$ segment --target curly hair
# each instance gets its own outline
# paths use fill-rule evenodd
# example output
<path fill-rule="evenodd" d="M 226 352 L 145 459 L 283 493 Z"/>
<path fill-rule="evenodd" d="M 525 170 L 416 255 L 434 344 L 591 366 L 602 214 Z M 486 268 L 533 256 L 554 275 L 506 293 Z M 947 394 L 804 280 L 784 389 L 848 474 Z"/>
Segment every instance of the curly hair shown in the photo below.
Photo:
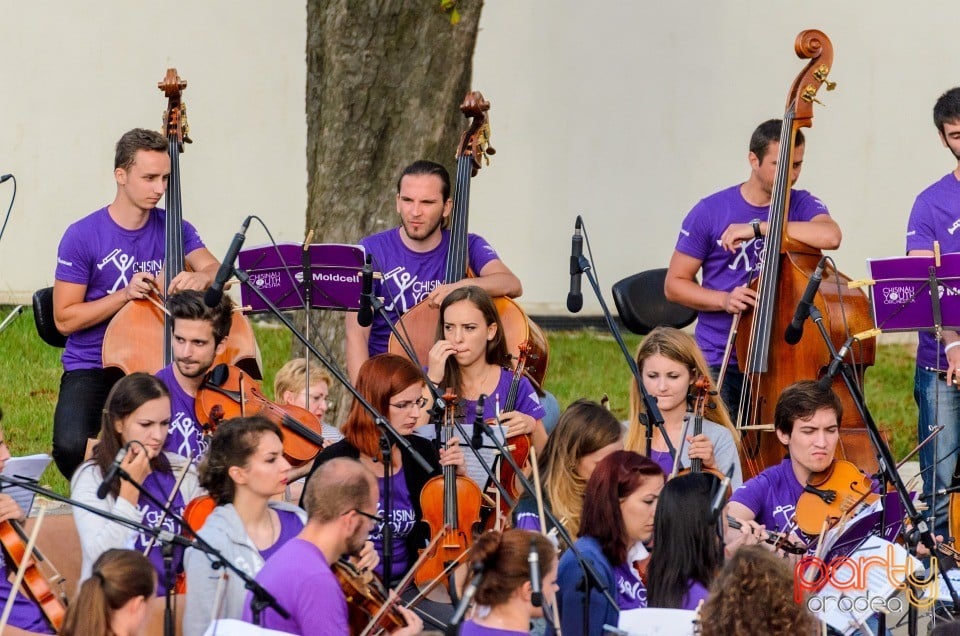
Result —
<path fill-rule="evenodd" d="M 739 549 L 727 563 L 711 586 L 710 595 L 700 612 L 699 635 L 704 636 L 725 636 L 732 633 L 741 636 L 764 636 L 768 634 L 811 636 L 818 633 L 818 622 L 806 609 L 795 602 L 793 596 L 794 583 L 791 570 L 787 563 L 762 546 L 747 546 Z"/>

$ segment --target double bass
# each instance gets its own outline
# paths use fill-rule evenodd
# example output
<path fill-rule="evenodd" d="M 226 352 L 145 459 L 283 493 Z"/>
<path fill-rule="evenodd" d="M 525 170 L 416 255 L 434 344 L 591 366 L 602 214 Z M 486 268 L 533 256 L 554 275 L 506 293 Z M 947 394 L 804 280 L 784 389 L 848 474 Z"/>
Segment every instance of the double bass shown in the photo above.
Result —
<path fill-rule="evenodd" d="M 468 92 L 460 109 L 472 121 L 461 137 L 457 152 L 456 188 L 454 192 L 449 244 L 443 284 L 452 284 L 477 273 L 468 270 L 468 225 L 470 188 L 471 178 L 477 174 L 488 154 L 495 154 L 495 150 L 489 146 L 490 129 L 487 114 L 491 105 L 478 91 Z M 524 312 L 516 302 L 506 297 L 497 297 L 493 299 L 502 322 L 508 351 L 512 356 L 517 352 L 519 344 L 529 340 L 535 353 L 528 368 L 529 374 L 538 387 L 542 386 L 547 369 L 549 346 L 544 333 Z M 431 305 L 429 300 L 424 300 L 403 315 L 397 323 L 398 332 L 409 336 L 410 345 L 418 359 L 425 361 L 436 339 L 437 324 L 439 320 L 439 308 Z M 402 345 L 391 334 L 388 349 L 391 354 L 406 355 Z"/>
<path fill-rule="evenodd" d="M 828 37 L 820 30 L 804 30 L 797 36 L 794 47 L 799 58 L 810 60 L 793 82 L 783 118 L 777 168 L 759 277 L 750 285 L 758 293 L 755 308 L 743 314 L 736 340 L 737 356 L 745 376 L 738 421 L 742 436 L 741 456 L 745 480 L 784 458 L 784 448 L 773 432 L 774 408 L 781 391 L 797 380 L 821 378 L 830 362 L 830 353 L 818 330 L 807 328 L 796 346 L 787 345 L 783 336 L 800 299 L 823 258 L 821 251 L 789 237 L 786 232 L 791 189 L 790 172 L 793 163 L 796 137 L 800 128 L 812 126 L 814 101 L 821 84 L 831 90 L 835 85 L 827 80 L 833 60 L 833 47 Z M 851 333 L 858 333 L 873 327 L 868 299 L 862 290 L 848 288 L 849 279 L 827 263 L 815 301 L 834 346 L 839 350 Z M 832 385 L 845 407 L 837 453 L 863 467 L 876 466 L 867 431 L 857 412 L 851 395 L 840 377 L 835 377 Z M 874 363 L 875 347 L 871 339 L 852 348 L 849 361 L 861 383 L 865 369 Z"/>
<path fill-rule="evenodd" d="M 154 298 L 129 301 L 111 320 L 104 335 L 102 354 L 103 367 L 117 369 L 123 374 L 141 371 L 153 374 L 172 362 L 172 326 L 170 317 L 163 308 L 162 297 L 175 277 L 185 269 L 179 159 L 185 143 L 191 143 L 182 92 L 188 84 L 178 76 L 176 69 L 170 68 L 158 86 L 168 98 L 168 106 L 164 114 L 163 128 L 167 138 L 171 167 L 165 198 L 166 209 L 165 216 L 164 287 L 161 294 L 159 289 Z M 214 361 L 236 364 L 255 377 L 260 379 L 259 353 L 251 326 L 242 314 L 234 312 L 225 351 Z"/>

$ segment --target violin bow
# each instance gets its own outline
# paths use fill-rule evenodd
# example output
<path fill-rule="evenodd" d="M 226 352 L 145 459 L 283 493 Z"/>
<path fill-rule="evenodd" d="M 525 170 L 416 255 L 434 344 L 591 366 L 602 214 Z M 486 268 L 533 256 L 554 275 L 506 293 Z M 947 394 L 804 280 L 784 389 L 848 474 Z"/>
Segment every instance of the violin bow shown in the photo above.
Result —
<path fill-rule="evenodd" d="M 537 510 L 542 534 L 549 540 L 550 538 L 546 528 L 543 498 L 542 487 L 539 472 L 537 454 L 535 446 L 531 442 L 529 451 L 531 464 L 535 498 L 536 498 Z M 554 599 L 554 602 L 549 604 L 552 616 L 553 628 L 558 636 L 562 636 L 557 604 Z M 541 597 L 543 596 L 541 589 Z"/>
<path fill-rule="evenodd" d="M 4 632 L 18 592 L 28 597 L 27 590 L 22 588 L 22 583 L 28 565 L 33 558 L 36 542 L 46 511 L 46 501 L 42 498 L 38 496 L 38 501 L 39 509 L 35 524 L 28 539 L 23 558 L 18 568 L 13 582 L 11 586 L 11 593 L 4 606 L 2 616 L 0 616 L 0 633 Z"/>

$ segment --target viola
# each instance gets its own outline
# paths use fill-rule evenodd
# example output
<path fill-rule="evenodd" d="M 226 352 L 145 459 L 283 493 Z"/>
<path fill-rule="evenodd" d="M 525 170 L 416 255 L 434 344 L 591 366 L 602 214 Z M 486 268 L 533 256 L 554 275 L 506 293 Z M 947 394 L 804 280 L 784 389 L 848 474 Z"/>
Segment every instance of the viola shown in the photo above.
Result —
<path fill-rule="evenodd" d="M 786 231 L 791 192 L 790 173 L 794 160 L 795 140 L 800 128 L 813 126 L 813 102 L 821 85 L 834 88 L 827 80 L 833 61 L 833 47 L 828 37 L 819 30 L 804 30 L 796 37 L 795 48 L 798 57 L 810 60 L 792 83 L 783 120 L 777 167 L 759 276 L 750 286 L 757 291 L 756 307 L 744 314 L 736 338 L 737 357 L 745 377 L 739 407 L 738 427 L 742 430 L 741 458 L 745 480 L 784 459 L 783 447 L 773 431 L 774 411 L 777 398 L 786 387 L 799 379 L 820 377 L 831 359 L 817 329 L 807 329 L 796 346 L 786 345 L 783 336 L 795 309 L 822 257 L 821 251 L 790 238 Z M 838 350 L 849 335 L 873 327 L 869 302 L 864 291 L 847 287 L 848 277 L 827 266 L 814 303 L 824 316 L 824 325 Z M 837 377 L 833 387 L 844 405 L 839 455 L 870 469 L 876 465 L 864 424 L 842 379 Z M 875 345 L 869 339 L 859 347 L 853 366 L 861 381 L 865 368 L 874 363 Z"/>
<path fill-rule="evenodd" d="M 193 533 L 200 530 L 217 505 L 213 498 L 208 494 L 204 494 L 196 497 L 187 503 L 182 514 L 184 520 L 190 528 L 184 527 L 183 534 L 189 538 L 193 538 Z M 191 528 L 193 532 L 189 532 Z"/>
<path fill-rule="evenodd" d="M 124 374 L 141 371 L 153 374 L 172 362 L 171 321 L 163 306 L 161 294 L 157 293 L 149 299 L 138 299 L 127 303 L 111 320 L 105 332 L 102 350 L 103 368 L 118 368 Z M 182 101 L 182 93 L 187 84 L 172 67 L 158 86 L 168 98 L 168 107 L 164 114 L 163 127 L 167 135 L 171 169 L 166 195 L 164 274 L 165 290 L 169 289 L 171 282 L 184 268 L 179 157 L 186 143 L 190 143 L 185 105 Z M 232 318 L 230 335 L 226 340 L 226 349 L 215 361 L 242 365 L 248 373 L 261 377 L 259 366 L 259 354 L 251 325 L 241 313 L 235 312 Z"/>
<path fill-rule="evenodd" d="M 448 565 L 457 561 L 471 547 L 473 540 L 473 526 L 479 518 L 482 495 L 480 487 L 468 477 L 457 474 L 455 465 L 443 466 L 442 474 L 429 479 L 421 491 L 420 498 L 423 520 L 429 525 L 431 536 L 443 535 L 416 572 L 414 580 L 418 587 L 422 588 L 443 575 Z M 441 442 L 446 446 L 454 437 L 454 420 L 457 397 L 449 388 L 444 397 L 447 406 L 443 415 L 444 420 L 441 430 Z M 451 598 L 455 598 L 452 581 L 448 589 Z"/>
<path fill-rule="evenodd" d="M 477 174 L 488 154 L 495 154 L 495 150 L 489 146 L 490 127 L 486 114 L 491 105 L 478 91 L 468 92 L 460 109 L 472 121 L 461 137 L 457 152 L 456 187 L 454 193 L 450 227 L 450 241 L 448 249 L 444 283 L 451 284 L 473 275 L 468 269 L 468 233 L 469 199 L 471 178 Z M 530 377 L 541 387 L 547 368 L 549 345 L 543 332 L 535 322 L 531 321 L 516 302 L 506 297 L 493 298 L 501 319 L 508 351 L 512 354 L 521 342 L 530 341 L 537 354 L 529 368 Z M 435 341 L 440 310 L 425 299 L 403 315 L 397 323 L 399 333 L 408 333 L 411 347 L 420 360 L 426 360 Z M 394 335 L 390 335 L 388 352 L 406 356 L 405 351 Z"/>
<path fill-rule="evenodd" d="M 407 626 L 406 620 L 396 608 L 397 596 L 391 599 L 379 578 L 373 572 L 362 572 L 346 559 L 341 558 L 333 564 L 332 569 L 348 602 L 348 616 L 351 636 L 359 636 L 363 634 L 377 635 L 384 631 L 389 632 Z"/>
<path fill-rule="evenodd" d="M 711 397 L 718 393 L 712 390 L 710 379 L 702 375 L 695 380 L 693 385 L 695 392 L 694 406 L 692 420 L 692 436 L 702 435 L 705 409 L 709 406 Z M 678 471 L 677 475 L 706 472 L 714 475 L 722 482 L 727 475 L 716 469 L 703 468 L 702 458 L 691 458 L 690 463 L 690 468 Z M 728 483 L 727 490 L 727 499 L 732 495 L 732 487 Z"/>
<path fill-rule="evenodd" d="M 66 595 L 62 592 L 55 592 L 46 576 L 39 570 L 38 561 L 46 561 L 38 549 L 34 548 L 31 556 L 27 557 L 26 547 L 29 542 L 26 534 L 18 522 L 13 520 L 0 521 L 0 543 L 7 559 L 8 572 L 14 572 L 23 567 L 23 588 L 28 596 L 38 605 L 47 620 L 56 631 L 60 631 L 66 612 Z M 64 579 L 57 574 L 58 584 L 62 585 Z"/>
<path fill-rule="evenodd" d="M 807 535 L 815 536 L 820 534 L 826 521 L 833 525 L 842 517 L 855 514 L 858 510 L 875 502 L 880 496 L 873 492 L 873 485 L 869 477 L 865 475 L 852 463 L 842 460 L 834 460 L 829 468 L 821 473 L 812 474 L 796 505 L 795 518 L 798 527 Z"/>
<path fill-rule="evenodd" d="M 211 434 L 223 420 L 239 417 L 261 415 L 278 425 L 284 433 L 283 440 L 284 456 L 292 466 L 300 466 L 314 459 L 323 447 L 322 426 L 318 418 L 307 410 L 293 405 L 280 405 L 268 399 L 262 391 L 261 384 L 237 367 L 221 363 L 208 372 L 196 396 L 195 408 L 198 422 Z"/>

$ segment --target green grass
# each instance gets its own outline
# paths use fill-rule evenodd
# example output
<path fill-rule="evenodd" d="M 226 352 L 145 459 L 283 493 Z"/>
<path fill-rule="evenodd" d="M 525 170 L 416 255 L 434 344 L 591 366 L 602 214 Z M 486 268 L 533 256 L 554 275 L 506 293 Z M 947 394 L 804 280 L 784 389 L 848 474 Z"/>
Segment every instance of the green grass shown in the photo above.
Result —
<path fill-rule="evenodd" d="M 35 332 L 31 312 L 25 311 L 0 337 L 0 405 L 4 412 L 4 425 L 11 451 L 15 455 L 50 452 L 52 436 L 52 421 L 61 370 L 59 359 L 61 350 L 52 348 L 41 341 Z M 603 331 L 549 332 L 551 350 L 546 385 L 564 406 L 581 397 L 599 400 L 605 392 L 609 396 L 611 408 L 620 420 L 627 418 L 629 373 L 622 355 L 613 338 Z M 879 425 L 892 431 L 894 456 L 900 458 L 915 444 L 916 408 L 912 398 L 913 350 L 909 346 L 889 345 L 879 347 L 877 364 L 867 371 L 866 394 L 873 414 Z M 260 347 L 265 375 L 264 388 L 270 396 L 274 373 L 290 355 L 290 338 L 285 329 L 255 323 L 254 327 Z M 68 491 L 67 483 L 52 464 L 43 477 L 43 482 L 62 494 Z M 638 336 L 626 335 L 628 351 L 634 352 L 640 340 Z M 0 308 L 0 316 L 5 316 L 9 308 Z"/>

